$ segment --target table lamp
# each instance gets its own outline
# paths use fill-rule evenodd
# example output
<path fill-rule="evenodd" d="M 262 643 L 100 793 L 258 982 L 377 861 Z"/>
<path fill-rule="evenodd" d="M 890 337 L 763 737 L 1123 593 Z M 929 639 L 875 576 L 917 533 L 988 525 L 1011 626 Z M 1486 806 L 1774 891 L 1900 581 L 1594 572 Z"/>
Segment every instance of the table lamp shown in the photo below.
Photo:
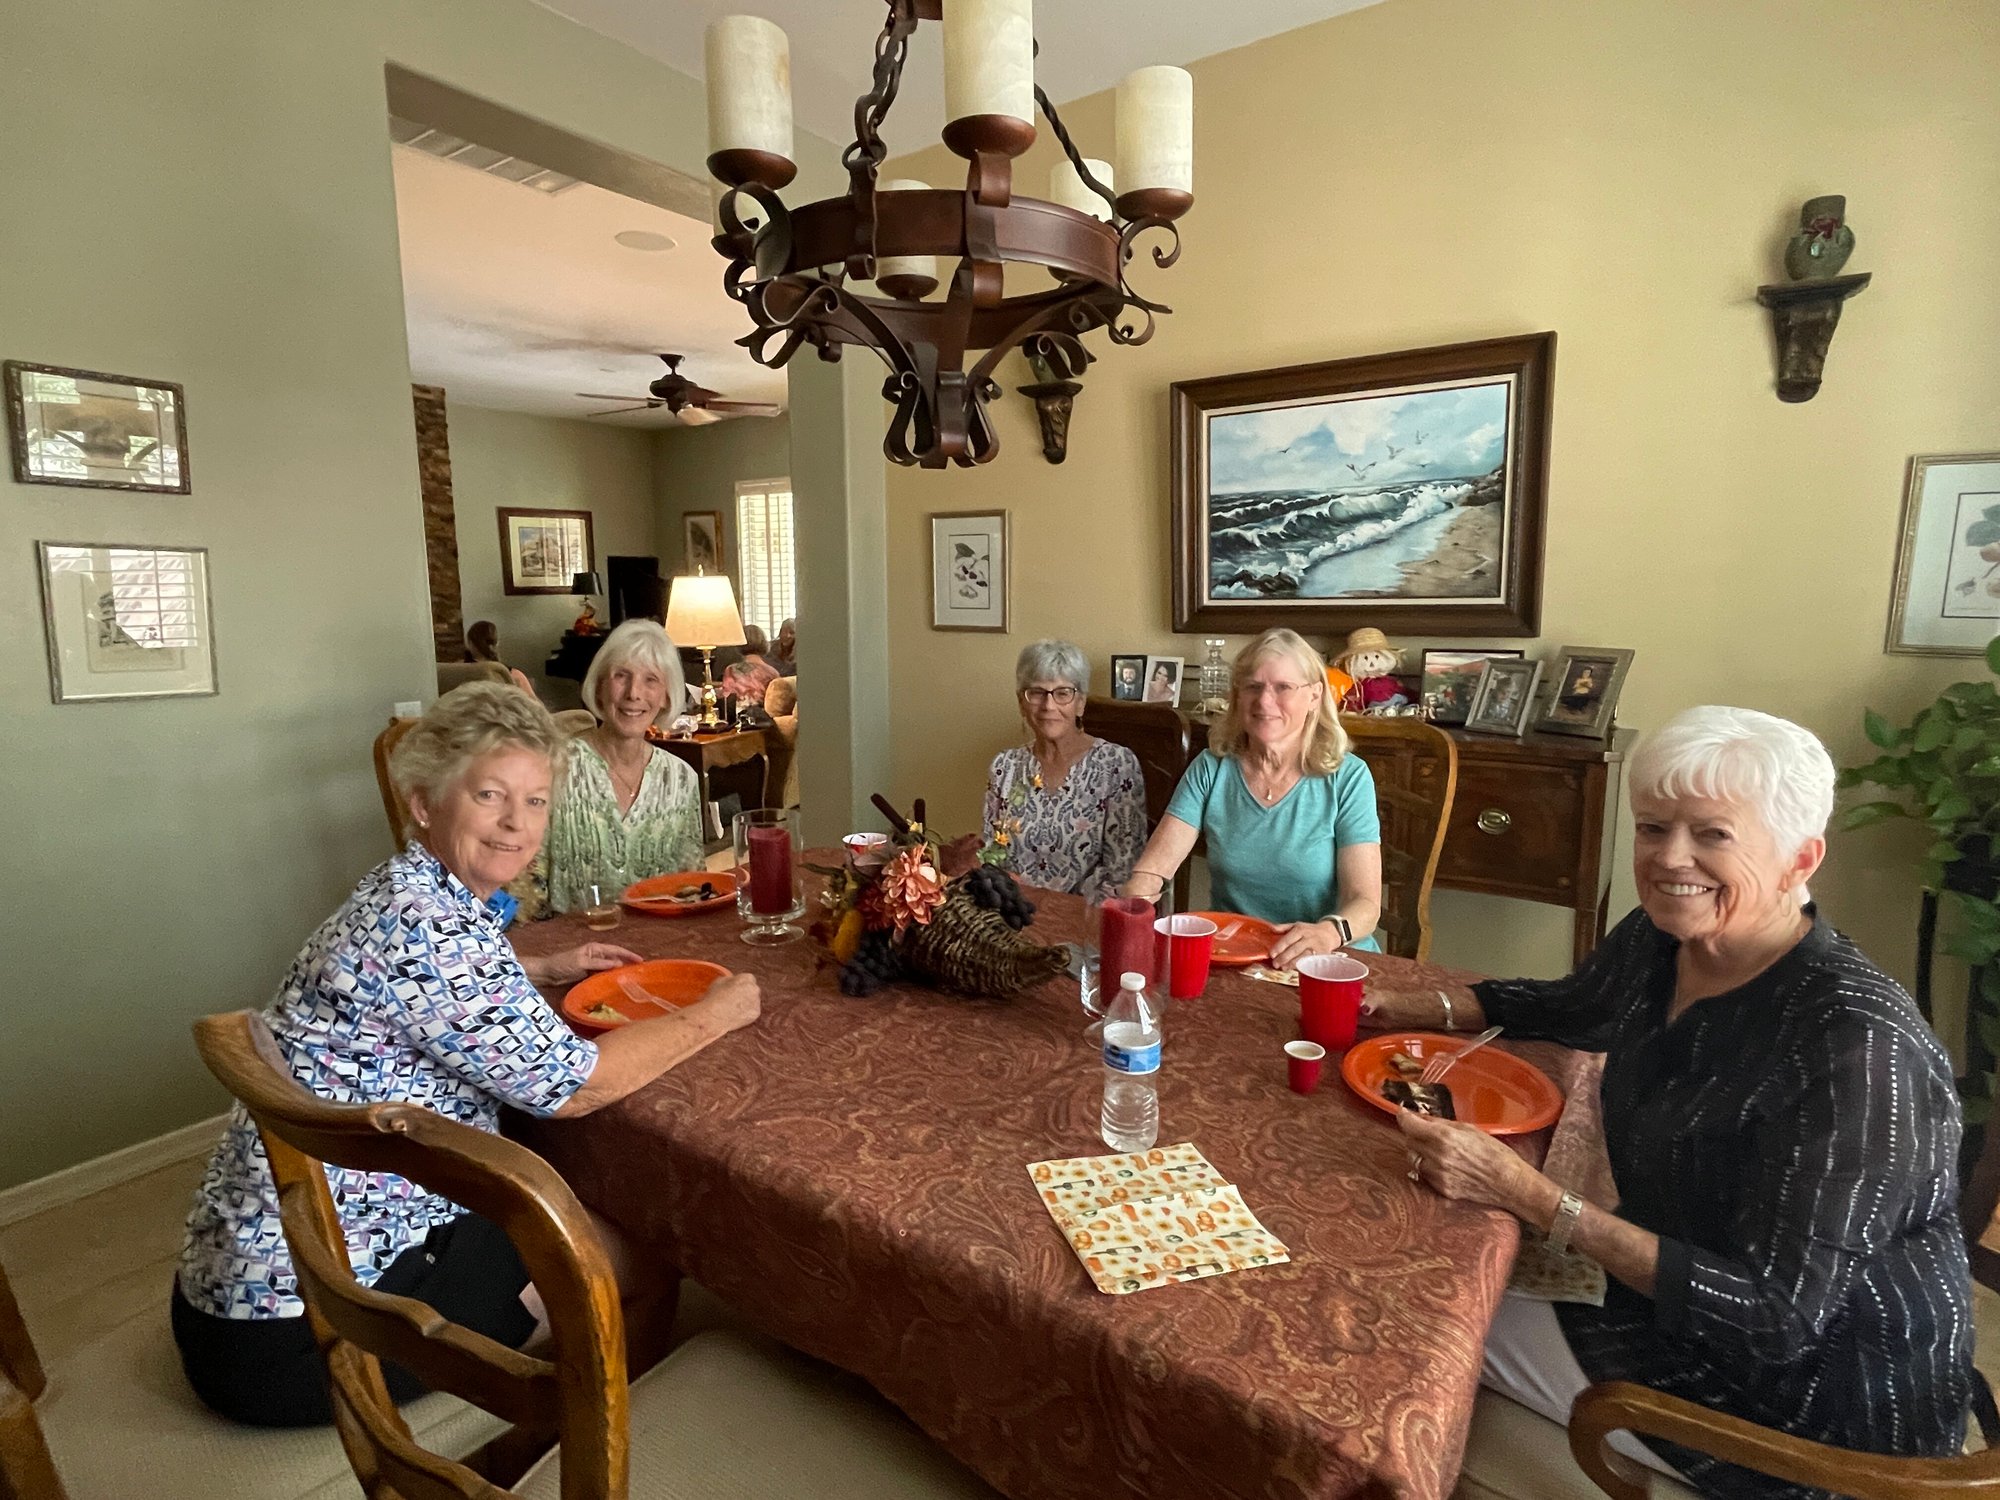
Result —
<path fill-rule="evenodd" d="M 581 571 L 573 574 L 571 592 L 579 598 L 580 615 L 572 631 L 577 634 L 601 634 L 601 629 L 595 617 L 592 596 L 604 594 L 604 586 L 601 576 L 595 571 Z"/>
<path fill-rule="evenodd" d="M 712 649 L 744 644 L 747 640 L 728 576 L 699 574 L 676 576 L 672 581 L 665 628 L 673 643 L 700 649 L 703 663 L 702 706 L 699 728 L 708 733 L 724 728 L 718 709 L 718 698 L 712 676 Z"/>

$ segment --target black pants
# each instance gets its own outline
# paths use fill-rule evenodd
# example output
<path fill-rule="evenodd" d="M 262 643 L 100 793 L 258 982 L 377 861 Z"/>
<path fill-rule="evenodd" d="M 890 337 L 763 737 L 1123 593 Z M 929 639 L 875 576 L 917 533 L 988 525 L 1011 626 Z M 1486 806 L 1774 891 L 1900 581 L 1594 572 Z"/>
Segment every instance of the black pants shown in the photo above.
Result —
<path fill-rule="evenodd" d="M 171 1303 L 171 1324 L 187 1378 L 202 1402 L 221 1415 L 252 1426 L 301 1427 L 330 1424 L 332 1413 L 325 1367 L 305 1317 L 232 1320 L 194 1308 L 176 1287 Z M 468 1213 L 429 1232 L 425 1240 L 401 1253 L 376 1280 L 375 1290 L 425 1301 L 446 1318 L 516 1349 L 533 1333 L 537 1321 L 518 1300 L 530 1277 L 500 1226 L 476 1214 Z M 387 1362 L 382 1368 L 391 1397 L 400 1404 L 416 1399 L 427 1389 L 408 1371 Z"/>

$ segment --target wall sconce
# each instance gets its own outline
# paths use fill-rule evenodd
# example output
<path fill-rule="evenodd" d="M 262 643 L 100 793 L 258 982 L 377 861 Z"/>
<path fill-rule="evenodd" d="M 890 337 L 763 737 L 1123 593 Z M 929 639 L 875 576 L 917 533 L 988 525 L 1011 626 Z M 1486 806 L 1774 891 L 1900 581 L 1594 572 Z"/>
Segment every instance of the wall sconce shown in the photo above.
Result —
<path fill-rule="evenodd" d="M 1044 458 L 1052 464 L 1060 464 L 1066 460 L 1068 431 L 1075 397 L 1083 390 L 1078 378 L 1094 358 L 1076 339 L 1041 333 L 1024 341 L 1022 348 L 1037 381 L 1017 389 L 1035 401 L 1042 436 Z"/>
<path fill-rule="evenodd" d="M 1800 226 L 1788 242 L 1784 261 L 1791 281 L 1761 286 L 1756 300 L 1772 311 L 1778 358 L 1777 394 L 1781 400 L 1795 403 L 1810 400 L 1819 390 L 1831 339 L 1839 321 L 1842 303 L 1868 286 L 1872 274 L 1836 275 L 1851 253 L 1855 239 L 1844 218 L 1845 197 L 1828 195 L 1807 200 L 1800 212 Z"/>

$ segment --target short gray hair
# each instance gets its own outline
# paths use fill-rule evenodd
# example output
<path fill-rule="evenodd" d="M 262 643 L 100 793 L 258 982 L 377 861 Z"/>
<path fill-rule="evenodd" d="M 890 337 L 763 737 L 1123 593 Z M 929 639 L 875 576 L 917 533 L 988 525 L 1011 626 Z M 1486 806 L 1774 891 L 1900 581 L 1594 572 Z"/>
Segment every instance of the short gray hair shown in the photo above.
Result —
<path fill-rule="evenodd" d="M 1795 723 L 1756 710 L 1707 704 L 1682 711 L 1645 738 L 1632 757 L 1629 774 L 1633 794 L 1675 798 L 1693 796 L 1740 805 L 1754 810 L 1787 858 L 1813 838 L 1823 836 L 1834 805 L 1836 769 L 1820 739 Z"/>
<path fill-rule="evenodd" d="M 568 738 L 559 730 L 548 710 L 534 697 L 511 684 L 481 681 L 465 684 L 440 697 L 395 746 L 389 761 L 390 778 L 403 797 L 420 792 L 428 803 L 437 801 L 464 773 L 473 761 L 500 748 L 521 748 L 547 758 L 554 781 L 560 781 L 567 762 Z"/>
<path fill-rule="evenodd" d="M 1049 638 L 1035 641 L 1024 647 L 1017 658 L 1016 675 L 1017 693 L 1024 692 L 1037 681 L 1054 679 L 1070 683 L 1082 696 L 1089 694 L 1091 671 L 1087 657 L 1077 645 L 1066 640 Z"/>
<path fill-rule="evenodd" d="M 659 622 L 641 618 L 628 620 L 613 629 L 591 662 L 581 685 L 582 704 L 600 719 L 607 717 L 598 698 L 605 678 L 618 667 L 631 661 L 657 672 L 667 685 L 666 705 L 654 722 L 670 722 L 685 711 L 685 679 L 677 649 Z"/>

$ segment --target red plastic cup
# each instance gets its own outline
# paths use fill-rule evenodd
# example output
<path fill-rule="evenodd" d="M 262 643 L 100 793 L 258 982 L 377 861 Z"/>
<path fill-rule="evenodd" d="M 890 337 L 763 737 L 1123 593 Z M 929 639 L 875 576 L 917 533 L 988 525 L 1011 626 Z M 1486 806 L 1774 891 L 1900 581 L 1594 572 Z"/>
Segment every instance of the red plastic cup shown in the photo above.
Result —
<path fill-rule="evenodd" d="M 1301 1027 L 1306 1039 L 1331 1049 L 1344 1050 L 1353 1044 L 1369 969 L 1347 953 L 1312 955 L 1296 965 L 1300 977 Z"/>
<path fill-rule="evenodd" d="M 1288 1061 L 1288 1079 L 1291 1090 L 1302 1095 L 1314 1092 L 1319 1083 L 1326 1052 L 1324 1045 L 1308 1040 L 1297 1040 L 1286 1043 L 1285 1050 Z"/>
<path fill-rule="evenodd" d="M 1169 994 L 1176 999 L 1191 999 L 1202 994 L 1209 976 L 1217 925 L 1209 919 L 1188 914 L 1156 919 L 1155 932 L 1165 937 L 1169 951 L 1168 958 Z"/>

